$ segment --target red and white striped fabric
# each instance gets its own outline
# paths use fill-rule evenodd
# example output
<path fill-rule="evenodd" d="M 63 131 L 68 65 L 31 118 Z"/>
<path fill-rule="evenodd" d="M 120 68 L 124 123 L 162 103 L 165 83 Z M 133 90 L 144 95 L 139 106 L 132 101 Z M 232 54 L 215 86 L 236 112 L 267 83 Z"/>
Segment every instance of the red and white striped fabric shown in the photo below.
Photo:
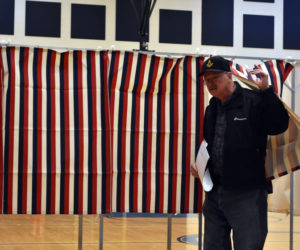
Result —
<path fill-rule="evenodd" d="M 61 53 L 52 50 L 33 48 L 1 47 L 0 52 L 1 83 L 0 106 L 1 141 L 0 146 L 0 213 L 21 213 L 34 214 L 45 213 L 49 214 L 60 213 L 65 214 L 102 213 L 111 212 L 111 154 L 109 114 L 108 82 L 106 77 L 108 72 L 108 57 L 107 52 L 83 51 L 72 51 Z"/>
<path fill-rule="evenodd" d="M 203 57 L 187 57 L 173 59 L 129 52 L 85 51 L 70 51 L 62 53 L 47 49 L 35 48 L 1 47 L 0 52 L 0 106 L 0 124 L 2 128 L 0 135 L 0 213 L 25 213 L 29 214 L 50 213 L 75 214 L 121 212 L 179 213 L 200 212 L 202 208 L 202 190 L 198 181 L 191 177 L 189 168 L 202 139 L 203 99 L 203 86 L 198 75 L 203 61 Z"/>
<path fill-rule="evenodd" d="M 264 72 L 268 73 L 268 77 L 269 83 L 273 86 L 276 93 L 277 93 L 281 98 L 283 89 L 283 85 L 291 71 L 293 70 L 294 66 L 291 64 L 282 60 L 268 60 L 254 67 L 256 67 L 261 68 Z M 253 84 L 256 80 L 258 78 L 254 75 L 250 74 L 248 70 L 244 67 L 236 63 L 231 61 L 230 63 L 231 65 L 231 70 L 234 74 L 251 87 L 251 85 L 253 89 Z M 254 88 L 256 88 L 255 85 Z M 246 80 L 247 82 L 244 81 Z"/>
<path fill-rule="evenodd" d="M 285 106 L 289 113 L 290 117 L 289 126 L 287 131 L 282 134 L 275 136 L 269 136 L 268 141 L 267 147 L 266 164 L 266 175 L 268 179 L 273 179 L 287 174 L 300 169 L 300 119 L 286 104 Z"/>
<path fill-rule="evenodd" d="M 293 65 L 289 63 L 282 60 L 269 60 L 264 62 L 264 63 L 259 65 L 260 68 L 266 72 L 268 72 L 269 80 L 270 84 L 275 87 L 274 88 L 275 92 L 281 97 L 282 97 L 283 85 L 287 78 L 290 73 L 294 67 Z"/>
<path fill-rule="evenodd" d="M 112 126 L 113 164 L 112 210 L 120 212 L 177 213 L 199 212 L 202 208 L 202 191 L 199 181 L 190 176 L 190 165 L 194 160 L 202 138 L 202 123 L 204 106 L 203 93 L 203 86 L 200 82 L 199 73 L 204 57 L 185 57 L 174 59 L 138 53 L 114 51 L 111 55 L 109 76 L 111 108 L 110 110 Z"/>

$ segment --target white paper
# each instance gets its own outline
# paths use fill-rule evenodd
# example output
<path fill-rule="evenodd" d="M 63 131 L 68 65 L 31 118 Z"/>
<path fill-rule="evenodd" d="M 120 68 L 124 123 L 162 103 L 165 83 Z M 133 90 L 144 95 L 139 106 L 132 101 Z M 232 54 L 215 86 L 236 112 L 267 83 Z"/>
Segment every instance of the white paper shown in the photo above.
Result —
<path fill-rule="evenodd" d="M 207 149 L 206 150 L 207 143 L 203 140 L 200 146 L 199 150 L 197 154 L 196 161 L 196 165 L 198 173 L 199 176 L 204 190 L 208 192 L 209 191 L 212 189 L 213 185 L 213 183 L 210 176 L 209 170 L 205 168 L 209 159 L 209 155 Z"/>
<path fill-rule="evenodd" d="M 211 190 L 213 187 L 213 183 L 211 179 L 209 169 L 206 169 L 206 170 L 204 174 L 203 181 L 202 186 L 203 184 L 203 189 L 207 192 L 211 191 Z"/>

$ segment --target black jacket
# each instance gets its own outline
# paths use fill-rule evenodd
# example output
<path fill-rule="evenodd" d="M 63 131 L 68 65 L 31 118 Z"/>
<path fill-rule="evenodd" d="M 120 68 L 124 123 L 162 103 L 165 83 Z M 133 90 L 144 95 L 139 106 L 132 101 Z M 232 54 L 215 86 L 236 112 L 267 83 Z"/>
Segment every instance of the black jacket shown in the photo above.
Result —
<path fill-rule="evenodd" d="M 233 93 L 229 101 L 224 104 L 226 120 L 226 128 L 224 137 L 223 160 L 223 174 L 220 183 L 224 188 L 249 188 L 262 187 L 266 186 L 265 167 L 265 162 L 267 135 L 274 135 L 282 133 L 287 129 L 289 120 L 288 114 L 282 103 L 274 92 L 272 87 L 264 91 L 254 91 L 243 88 L 236 82 L 236 89 Z M 213 97 L 205 111 L 204 124 L 204 138 L 208 144 L 207 149 L 210 155 L 212 151 L 217 110 L 217 99 Z M 212 169 L 212 162 L 210 158 L 207 167 Z M 212 170 L 211 172 L 213 181 L 217 182 Z"/>

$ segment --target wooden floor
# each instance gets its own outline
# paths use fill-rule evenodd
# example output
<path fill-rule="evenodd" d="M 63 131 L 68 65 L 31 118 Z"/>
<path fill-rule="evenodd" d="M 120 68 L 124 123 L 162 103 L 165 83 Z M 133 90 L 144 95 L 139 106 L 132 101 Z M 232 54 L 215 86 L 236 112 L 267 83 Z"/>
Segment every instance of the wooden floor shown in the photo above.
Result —
<path fill-rule="evenodd" d="M 0 249 L 3 250 L 35 250 L 46 249 L 65 250 L 78 249 L 78 216 L 68 215 L 0 215 Z M 140 249 L 144 250 L 161 249 L 167 249 L 167 217 L 104 217 L 104 250 L 125 250 Z M 198 217 L 194 215 L 186 218 L 180 217 L 172 218 L 172 249 L 198 249 L 197 243 L 198 239 Z M 264 250 L 289 250 L 289 216 L 285 214 L 275 213 L 269 213 L 269 232 Z M 99 249 L 99 216 L 93 215 L 83 215 L 83 249 L 87 250 L 94 249 Z M 294 216 L 294 250 L 300 250 L 300 216 Z"/>

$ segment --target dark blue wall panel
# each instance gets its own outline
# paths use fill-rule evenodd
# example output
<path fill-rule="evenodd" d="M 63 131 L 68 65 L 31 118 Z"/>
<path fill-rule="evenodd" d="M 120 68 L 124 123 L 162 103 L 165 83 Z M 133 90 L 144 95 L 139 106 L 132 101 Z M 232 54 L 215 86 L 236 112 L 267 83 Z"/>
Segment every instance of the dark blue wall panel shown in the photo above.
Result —
<path fill-rule="evenodd" d="M 233 14 L 234 0 L 203 0 L 202 3 L 202 44 L 205 45 L 233 46 Z"/>
<path fill-rule="evenodd" d="M 105 6 L 95 5 L 72 4 L 71 25 L 71 38 L 92 39 L 98 39 L 105 40 L 105 18 L 106 8 Z"/>
<path fill-rule="evenodd" d="M 116 3 L 116 40 L 121 41 L 139 41 L 139 22 L 136 16 L 136 14 L 130 0 L 117 0 Z M 142 7 L 141 5 L 142 1 L 140 0 L 133 0 L 137 9 L 137 10 L 139 16 L 141 15 Z M 149 30 L 149 23 L 147 23 L 146 26 L 146 31 L 148 34 Z M 146 41 L 149 41 L 148 36 L 147 37 Z"/>
<path fill-rule="evenodd" d="M 192 44 L 192 11 L 169 10 L 165 9 L 160 10 L 159 33 L 159 42 L 162 43 L 188 44 Z"/>
<path fill-rule="evenodd" d="M 43 2 L 30 1 L 26 1 L 26 18 L 25 31 L 25 35 L 30 36 L 58 37 L 60 37 L 61 11 L 61 3 Z"/>
<path fill-rule="evenodd" d="M 7 0 L 5 1 L 1 0 L 0 3 L 0 34 L 14 34 L 14 6 L 15 1 L 13 0 Z"/>
<path fill-rule="evenodd" d="M 243 47 L 264 48 L 274 48 L 274 17 L 272 16 L 250 15 L 244 15 L 243 36 Z"/>
<path fill-rule="evenodd" d="M 284 28 L 283 35 L 283 43 L 284 49 L 294 49 L 299 50 L 300 48 L 300 1 L 298 0 L 285 0 L 284 3 L 284 20 L 283 24 Z"/>

